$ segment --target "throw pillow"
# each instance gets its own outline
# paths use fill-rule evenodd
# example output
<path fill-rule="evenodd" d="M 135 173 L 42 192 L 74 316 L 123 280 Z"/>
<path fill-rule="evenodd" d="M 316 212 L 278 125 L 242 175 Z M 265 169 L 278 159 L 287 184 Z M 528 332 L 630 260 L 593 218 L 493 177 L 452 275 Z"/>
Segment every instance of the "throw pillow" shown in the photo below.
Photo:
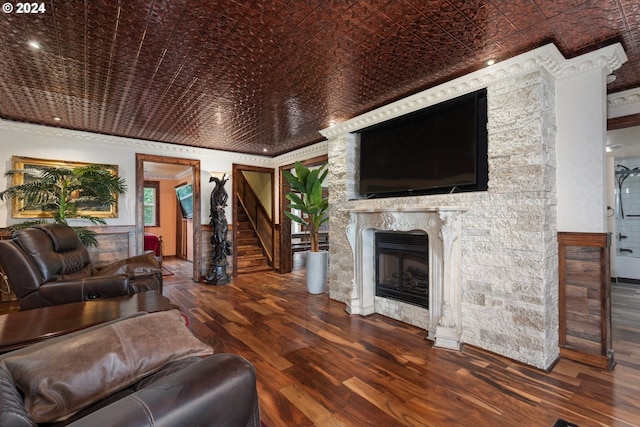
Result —
<path fill-rule="evenodd" d="M 27 351 L 15 356 L 4 357 L 2 367 L 9 372 L 24 395 L 26 409 L 35 422 L 44 423 L 64 420 L 76 412 L 162 368 L 165 364 L 188 357 L 212 354 L 213 350 L 193 336 L 186 326 L 179 310 L 170 310 L 127 319 L 75 336 L 72 340 L 61 341 L 55 345 L 38 347 L 32 352 Z"/>

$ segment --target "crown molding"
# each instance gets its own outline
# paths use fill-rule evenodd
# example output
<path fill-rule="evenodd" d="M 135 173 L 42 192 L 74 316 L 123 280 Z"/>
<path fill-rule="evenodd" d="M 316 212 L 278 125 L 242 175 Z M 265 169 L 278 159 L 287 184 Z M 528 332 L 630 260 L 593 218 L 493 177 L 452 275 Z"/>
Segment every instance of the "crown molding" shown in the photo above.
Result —
<path fill-rule="evenodd" d="M 182 179 L 186 179 L 192 175 L 191 167 L 187 167 L 184 171 L 176 175 L 174 175 L 147 173 L 145 170 L 145 180 L 169 180 L 173 181 Z"/>
<path fill-rule="evenodd" d="M 604 70 L 606 75 L 610 74 L 622 66 L 628 59 L 621 44 L 616 43 L 597 50 L 566 60 L 562 61 L 562 68 L 556 78 L 560 79 L 582 74 L 594 70 L 600 69 Z"/>
<path fill-rule="evenodd" d="M 303 160 L 328 154 L 328 141 L 321 141 L 321 142 L 308 146 L 274 157 L 272 167 L 276 168 L 277 167 L 293 163 L 297 160 Z"/>
<path fill-rule="evenodd" d="M 328 139 L 347 133 L 356 131 L 486 87 L 497 82 L 542 69 L 546 70 L 556 80 L 568 78 L 597 69 L 605 70 L 608 75 L 628 60 L 620 42 L 589 53 L 567 60 L 562 55 L 554 44 L 549 44 L 402 99 L 320 131 L 321 135 Z M 4 120 L 0 119 L 0 130 L 23 134 L 57 138 L 81 140 L 87 142 L 129 148 L 136 151 L 147 150 L 156 153 L 160 152 L 169 156 L 201 158 L 205 157 L 226 158 L 236 162 L 245 162 L 273 167 L 298 160 L 328 153 L 328 142 L 324 141 L 274 157 L 270 157 L 144 140 L 100 134 Z M 636 108 L 640 112 L 640 90 L 634 89 L 609 96 L 610 118 L 630 114 L 627 110 Z"/>
<path fill-rule="evenodd" d="M 487 87 L 498 82 L 543 69 L 556 80 L 568 78 L 602 68 L 608 75 L 628 60 L 620 42 L 569 60 L 565 59 L 554 44 L 549 44 L 495 64 L 410 96 L 320 131 L 325 138 L 331 139 L 343 134 L 353 132 L 442 102 Z"/>
<path fill-rule="evenodd" d="M 143 150 L 173 157 L 209 158 L 213 156 L 217 159 L 226 158 L 236 162 L 246 162 L 270 165 L 274 160 L 269 157 L 196 147 L 185 146 L 174 144 L 123 137 L 106 135 L 94 133 L 19 122 L 4 120 L 0 119 L 0 131 L 4 131 L 42 137 L 57 138 L 69 140 L 78 140 L 91 143 L 130 148 L 135 151 Z"/>
<path fill-rule="evenodd" d="M 640 113 L 640 87 L 607 95 L 608 115 L 609 119 L 632 115 Z"/>
<path fill-rule="evenodd" d="M 172 175 L 165 175 L 151 174 L 147 174 L 145 173 L 144 179 L 147 180 L 167 180 L 174 181 L 179 179 L 181 179 L 177 177 Z"/>

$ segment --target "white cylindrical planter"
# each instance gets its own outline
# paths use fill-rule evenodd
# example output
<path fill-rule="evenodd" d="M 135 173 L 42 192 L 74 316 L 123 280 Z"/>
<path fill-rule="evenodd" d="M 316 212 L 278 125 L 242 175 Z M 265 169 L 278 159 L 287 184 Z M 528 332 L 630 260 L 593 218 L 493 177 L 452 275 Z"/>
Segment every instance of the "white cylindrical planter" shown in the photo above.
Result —
<path fill-rule="evenodd" d="M 328 278 L 328 251 L 324 251 L 314 252 L 308 251 L 306 259 L 306 273 L 307 287 L 310 294 L 320 294 L 325 292 Z"/>

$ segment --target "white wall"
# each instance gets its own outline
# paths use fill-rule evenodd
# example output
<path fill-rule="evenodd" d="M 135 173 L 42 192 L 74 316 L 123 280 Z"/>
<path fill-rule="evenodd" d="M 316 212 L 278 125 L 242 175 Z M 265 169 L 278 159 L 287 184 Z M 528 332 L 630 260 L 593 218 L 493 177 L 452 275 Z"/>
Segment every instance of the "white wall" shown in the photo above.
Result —
<path fill-rule="evenodd" d="M 270 218 L 272 214 L 272 184 L 271 175 L 263 172 L 247 171 L 242 171 L 249 184 L 261 202 Z"/>
<path fill-rule="evenodd" d="M 558 198 L 558 230 L 565 232 L 607 232 L 606 208 L 607 204 L 606 157 L 606 74 L 611 70 L 605 69 L 596 69 L 579 75 L 559 80 L 556 85 L 557 123 L 556 157 L 557 165 L 556 173 Z"/>

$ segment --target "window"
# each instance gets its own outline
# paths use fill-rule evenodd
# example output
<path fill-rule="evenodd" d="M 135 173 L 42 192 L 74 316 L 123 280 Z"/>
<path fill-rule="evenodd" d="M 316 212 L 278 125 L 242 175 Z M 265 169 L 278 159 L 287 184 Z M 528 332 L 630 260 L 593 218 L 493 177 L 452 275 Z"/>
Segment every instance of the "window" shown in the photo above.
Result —
<path fill-rule="evenodd" d="M 143 198 L 144 206 L 144 226 L 150 226 L 157 227 L 160 225 L 159 216 L 159 181 L 144 181 L 144 194 Z"/>

